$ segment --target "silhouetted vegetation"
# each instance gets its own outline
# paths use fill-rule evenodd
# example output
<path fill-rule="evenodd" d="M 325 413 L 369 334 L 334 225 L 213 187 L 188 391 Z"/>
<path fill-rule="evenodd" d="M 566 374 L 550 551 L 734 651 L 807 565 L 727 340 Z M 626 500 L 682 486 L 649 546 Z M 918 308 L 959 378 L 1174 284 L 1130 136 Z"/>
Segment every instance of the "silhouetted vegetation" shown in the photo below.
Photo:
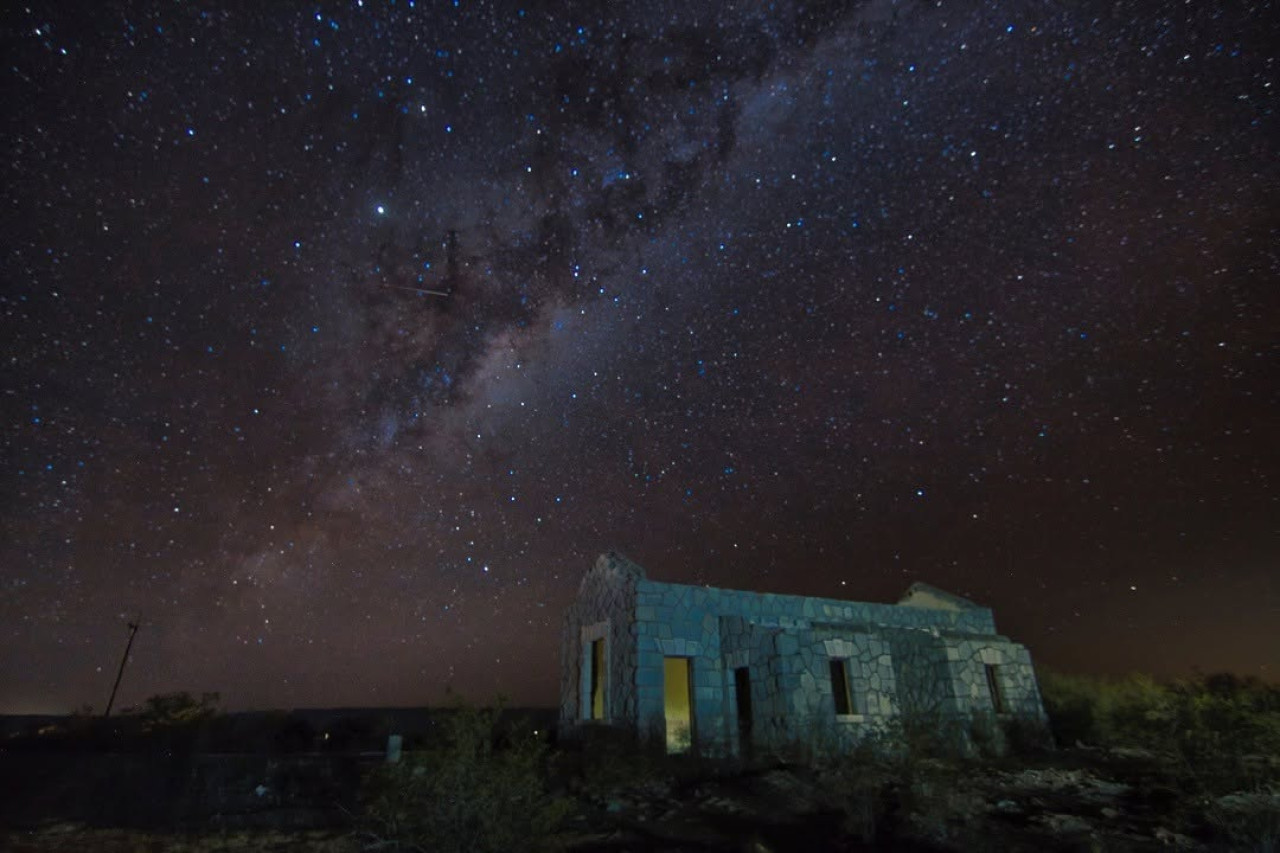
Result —
<path fill-rule="evenodd" d="M 1061 746 L 1080 744 L 1111 749 L 1140 749 L 1167 756 L 1175 763 L 1185 790 L 1220 793 L 1280 783 L 1280 686 L 1229 674 L 1216 674 L 1162 683 L 1142 674 L 1112 679 L 1041 672 L 1038 677 L 1053 734 Z"/>
<path fill-rule="evenodd" d="M 503 721 L 501 707 L 479 709 L 459 704 L 443 716 L 438 732 L 417 751 L 395 764 L 387 764 L 370 773 L 366 786 L 365 832 L 380 848 L 445 852 L 454 851 L 512 851 L 530 849 L 556 828 L 571 806 L 567 801 L 550 794 L 547 739 L 529 724 L 518 721 Z"/>
<path fill-rule="evenodd" d="M 26 815 L 36 803 L 51 817 L 155 828 L 216 813 L 221 826 L 328 828 L 357 850 L 700 849 L 951 849 L 1119 845 L 1140 837 L 1153 844 L 1228 849 L 1275 849 L 1280 839 L 1280 687 L 1248 678 L 1213 674 L 1163 683 L 1144 676 L 1103 679 L 1042 672 L 1039 677 L 1053 740 L 1038 723 L 1001 714 L 952 719 L 933 707 L 914 707 L 854 747 L 821 737 L 791 744 L 758 744 L 749 759 L 666 753 L 660 731 L 647 737 L 609 726 L 588 727 L 574 741 L 551 746 L 548 711 L 535 722 L 499 708 L 218 713 L 216 695 L 165 694 L 109 721 L 86 713 L 35 724 L 24 737 L 5 736 L 9 773 L 38 795 L 12 805 Z M 405 734 L 400 763 L 383 762 L 388 733 Z M 87 763 L 77 751 L 109 752 Z M 25 755 L 40 749 L 65 755 Z"/>
<path fill-rule="evenodd" d="M 187 691 L 150 696 L 140 707 L 128 709 L 123 714 L 135 716 L 141 721 L 143 730 L 150 731 L 158 729 L 197 725 L 215 716 L 218 712 L 217 706 L 221 696 L 215 692 L 202 693 L 199 700 Z"/>

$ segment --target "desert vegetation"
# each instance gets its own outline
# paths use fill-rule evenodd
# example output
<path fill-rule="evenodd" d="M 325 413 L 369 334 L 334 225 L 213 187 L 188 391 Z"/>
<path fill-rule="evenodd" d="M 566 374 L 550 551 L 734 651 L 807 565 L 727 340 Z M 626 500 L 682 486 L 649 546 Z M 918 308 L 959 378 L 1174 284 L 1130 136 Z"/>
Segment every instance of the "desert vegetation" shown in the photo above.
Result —
<path fill-rule="evenodd" d="M 399 762 L 381 765 L 367 775 L 359 833 L 370 847 L 430 851 L 434 853 L 499 853 L 533 846 L 553 833 L 573 806 L 567 798 L 552 793 L 548 740 L 525 719 L 504 719 L 500 706 L 476 709 L 458 701 L 444 719 L 437 732 Z"/>
<path fill-rule="evenodd" d="M 1183 789 L 1193 792 L 1218 793 L 1276 783 L 1280 754 L 1280 686 L 1229 674 L 1216 674 L 1163 683 L 1143 675 L 1106 679 L 1042 672 L 1039 681 L 1055 739 L 1061 746 L 1084 745 L 1110 749 L 1138 749 L 1160 754 L 1169 760 Z"/>
<path fill-rule="evenodd" d="M 756 849 L 1154 849 L 1158 848 L 1275 850 L 1280 837 L 1280 688 L 1252 679 L 1217 674 L 1162 683 L 1145 676 L 1107 679 L 1042 672 L 1040 677 L 1048 718 L 1046 726 L 1009 717 L 985 717 L 951 725 L 931 708 L 911 708 L 897 724 L 864 741 L 852 754 L 817 740 L 762 749 L 749 761 L 666 755 L 658 738 L 647 741 L 608 727 L 592 730 L 579 742 L 548 747 L 498 727 L 491 711 L 469 711 L 456 717 L 451 733 L 415 760 L 376 772 L 377 798 L 367 816 L 379 823 L 378 844 L 417 850 L 482 849 Z"/>
<path fill-rule="evenodd" d="M 402 723 L 376 714 L 315 720 L 296 715 L 256 715 L 251 722 L 217 711 L 215 695 L 158 697 L 110 724 L 137 749 L 159 751 L 164 764 L 128 763 L 128 777 L 98 780 L 123 789 L 165 768 L 167 784 L 184 783 L 168 812 L 112 811 L 110 796 L 101 810 L 55 821 L 0 839 L 0 846 L 23 850 L 112 849 L 120 824 L 141 826 L 142 849 L 163 849 L 178 831 L 190 850 L 202 849 L 193 839 L 221 838 L 222 849 L 288 849 L 436 851 L 537 850 L 1009 850 L 1142 849 L 1275 850 L 1280 842 L 1280 687 L 1252 679 L 1213 674 L 1163 683 L 1144 676 L 1107 679 L 1040 672 L 1040 683 L 1048 715 L 1047 728 L 1001 716 L 952 725 L 928 708 L 916 708 L 851 752 L 817 740 L 759 748 L 749 760 L 666 754 L 661 742 L 601 726 L 574 743 L 555 743 L 545 718 L 458 702 L 430 713 L 431 725 L 405 738 L 403 757 L 393 764 L 369 749 Z M 78 740 L 104 750 L 104 722 L 82 714 L 23 738 L 8 738 L 0 758 L 6 777 L 49 764 L 16 761 L 20 753 L 52 744 L 72 753 Z M 84 781 L 48 773 L 36 780 L 55 801 L 61 784 L 66 803 L 85 799 Z M 244 751 L 212 769 L 181 752 L 235 746 Z M 194 806 L 216 801 L 215 817 L 195 817 Z M 256 764 L 251 751 L 274 757 Z M 243 793 L 212 792 L 220 785 Z"/>

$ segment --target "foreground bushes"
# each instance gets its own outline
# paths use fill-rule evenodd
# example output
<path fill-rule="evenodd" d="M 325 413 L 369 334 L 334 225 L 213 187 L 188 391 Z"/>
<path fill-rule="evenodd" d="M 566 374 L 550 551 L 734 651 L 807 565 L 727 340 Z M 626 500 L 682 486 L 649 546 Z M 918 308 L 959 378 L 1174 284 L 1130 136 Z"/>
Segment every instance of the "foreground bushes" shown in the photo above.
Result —
<path fill-rule="evenodd" d="M 892 844 L 903 838 L 937 844 L 977 840 L 993 813 L 1041 823 L 1052 818 L 1122 834 L 1142 825 L 1124 813 L 1130 807 L 1200 837 L 1243 847 L 1263 845 L 1280 831 L 1275 788 L 1280 778 L 1280 688 L 1231 676 L 1210 676 L 1163 684 L 1142 676 L 1109 680 L 1042 673 L 1039 679 L 1055 741 L 1065 748 L 1077 742 L 1110 750 L 1074 751 L 1061 759 L 1043 751 L 1045 738 L 1035 722 L 976 717 L 957 730 L 937 717 L 906 714 L 853 749 L 812 740 L 794 748 L 761 750 L 747 762 L 665 754 L 661 741 L 607 728 L 591 729 L 552 756 L 531 725 L 504 725 L 500 709 L 461 708 L 440 714 L 439 731 L 398 763 L 376 769 L 365 786 L 365 833 L 378 849 L 449 851 L 529 850 L 545 845 L 568 813 L 575 812 L 575 832 L 623 813 L 656 825 L 692 799 L 723 809 L 723 790 L 753 803 L 787 804 L 779 811 L 806 827 L 830 819 L 833 833 L 855 844 Z M 766 818 L 729 810 L 734 822 L 764 826 Z M 1084 785 L 1109 805 L 1098 818 L 1097 803 L 1075 789 Z M 1043 798 L 1056 798 L 1050 815 Z"/>
<path fill-rule="evenodd" d="M 1063 746 L 1079 743 L 1110 748 L 1137 748 L 1168 754 L 1182 765 L 1186 779 L 1208 791 L 1223 792 L 1280 781 L 1280 768 L 1275 764 L 1280 753 L 1280 686 L 1227 674 L 1209 675 L 1165 683 L 1140 674 L 1117 680 L 1039 672 L 1042 695 L 1056 741 Z"/>
<path fill-rule="evenodd" d="M 502 725 L 501 708 L 477 709 L 460 705 L 442 716 L 441 731 L 420 750 L 406 754 L 402 761 L 378 768 L 366 782 L 365 831 L 381 848 L 449 853 L 453 851 L 514 851 L 531 849 L 557 827 L 569 810 L 569 803 L 549 793 L 546 742 L 528 726 L 516 724 Z"/>

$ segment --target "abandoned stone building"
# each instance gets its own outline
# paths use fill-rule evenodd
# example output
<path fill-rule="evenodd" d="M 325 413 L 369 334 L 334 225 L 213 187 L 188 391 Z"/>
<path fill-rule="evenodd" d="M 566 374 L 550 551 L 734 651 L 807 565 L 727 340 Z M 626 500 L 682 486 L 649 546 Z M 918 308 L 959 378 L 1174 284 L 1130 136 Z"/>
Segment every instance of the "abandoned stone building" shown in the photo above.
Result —
<path fill-rule="evenodd" d="M 961 723 L 977 718 L 1043 720 L 1044 713 L 1028 649 L 996 633 L 992 611 L 919 582 L 895 605 L 752 592 L 649 581 L 641 567 L 616 552 L 601 555 L 583 579 L 562 631 L 561 736 L 572 738 L 589 725 L 611 725 L 665 741 L 668 750 L 732 754 L 826 738 L 822 743 L 847 745 L 878 731 L 900 714 L 926 714 Z"/>

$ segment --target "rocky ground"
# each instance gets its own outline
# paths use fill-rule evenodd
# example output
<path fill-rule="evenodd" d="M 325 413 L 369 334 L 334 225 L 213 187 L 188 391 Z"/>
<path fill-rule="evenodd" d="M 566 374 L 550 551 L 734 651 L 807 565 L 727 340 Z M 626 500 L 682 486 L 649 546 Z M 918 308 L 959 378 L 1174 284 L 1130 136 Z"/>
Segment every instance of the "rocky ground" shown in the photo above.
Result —
<path fill-rule="evenodd" d="M 819 770 L 778 764 L 749 771 L 685 774 L 682 779 L 644 772 L 629 784 L 575 792 L 577 808 L 546 848 L 563 851 L 765 851 L 880 850 L 935 851 L 994 850 L 1013 851 L 1280 850 L 1280 792 L 1251 791 L 1217 796 L 1186 794 L 1172 783 L 1177 777 L 1152 754 L 1068 750 L 1041 761 L 1016 764 L 923 762 L 895 767 L 860 765 Z M 95 828 L 63 823 L 0 834 L 0 850 L 28 853 L 60 851 L 235 853 L 294 851 L 345 853 L 395 847 L 354 830 L 164 833 Z"/>
<path fill-rule="evenodd" d="M 1280 791 L 1252 791 L 1216 796 L 1188 794 L 1172 784 L 1177 777 L 1157 755 L 1064 750 L 1040 762 L 1016 764 L 923 762 L 911 767 L 819 771 L 781 766 L 761 771 L 677 784 L 657 781 L 611 797 L 586 798 L 589 805 L 569 823 L 579 836 L 568 839 L 576 849 L 797 851 L 814 850 L 1020 851 L 1280 850 Z"/>

